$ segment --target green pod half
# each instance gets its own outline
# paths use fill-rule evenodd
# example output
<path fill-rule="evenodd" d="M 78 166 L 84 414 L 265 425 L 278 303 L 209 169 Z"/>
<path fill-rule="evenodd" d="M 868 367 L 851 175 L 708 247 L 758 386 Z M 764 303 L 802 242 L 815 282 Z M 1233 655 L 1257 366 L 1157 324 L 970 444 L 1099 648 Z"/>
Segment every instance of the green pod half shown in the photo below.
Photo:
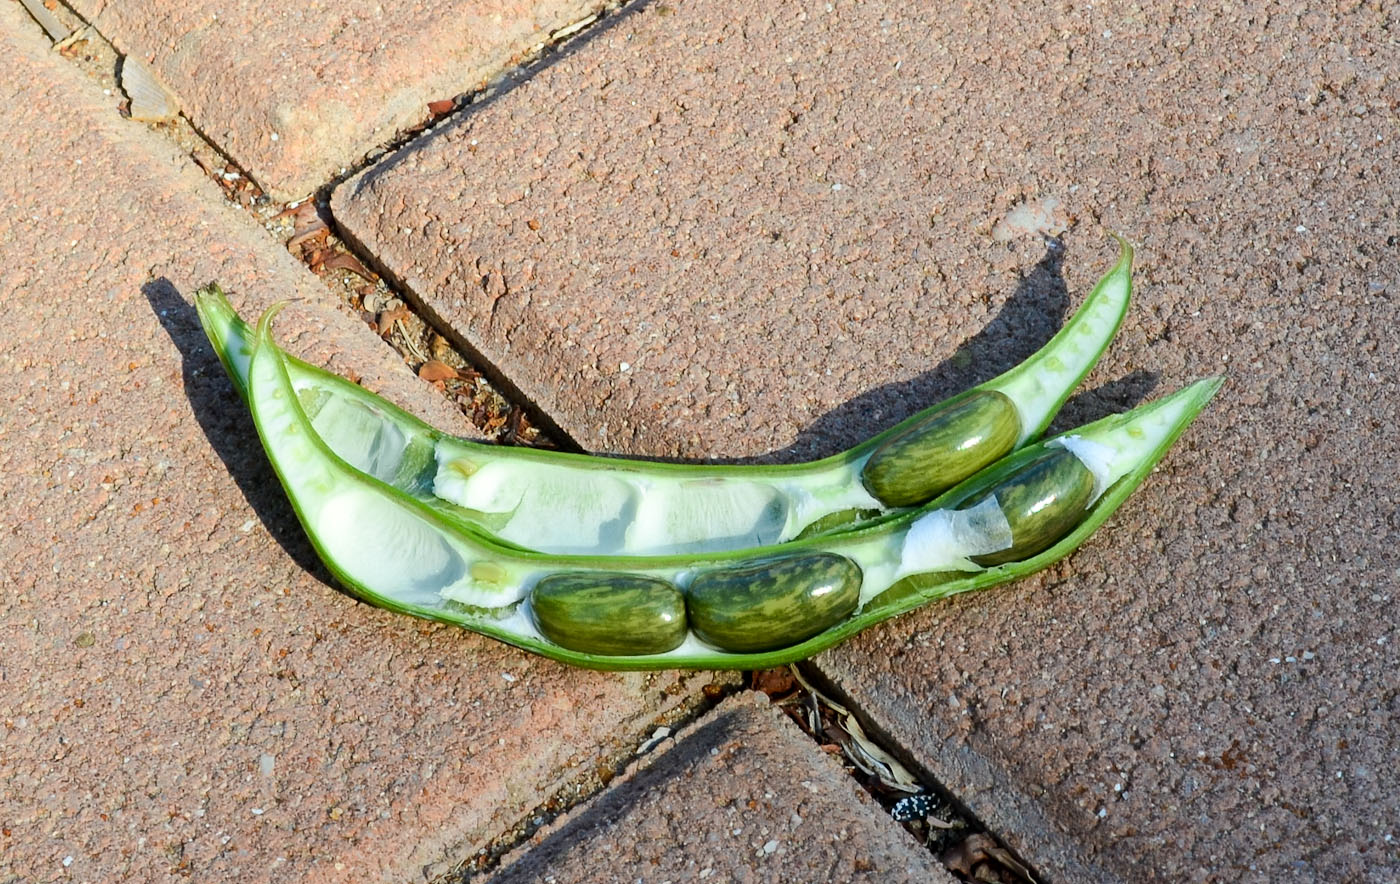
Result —
<path fill-rule="evenodd" d="M 637 556 L 712 554 L 778 545 L 800 538 L 832 538 L 878 524 L 906 502 L 923 502 L 1001 453 L 1007 424 L 1000 406 L 1011 402 L 1018 431 L 1011 445 L 1023 447 L 1042 432 L 1071 391 L 1096 362 L 1120 324 L 1131 294 L 1132 248 L 1122 240 L 1118 261 L 1054 338 L 1024 362 L 966 394 L 922 412 L 841 453 L 803 464 L 679 464 L 492 446 L 449 436 L 356 384 L 290 357 L 281 366 L 320 441 L 349 467 L 395 489 L 461 530 L 493 544 L 560 555 Z M 252 329 L 240 319 L 217 284 L 195 293 L 200 320 L 235 386 L 252 404 L 251 363 L 256 346 Z M 953 447 L 935 462 L 926 462 L 941 437 Z M 978 420 L 991 420 L 995 432 L 984 439 Z"/>
<path fill-rule="evenodd" d="M 562 647 L 588 654 L 629 656 L 665 653 L 679 646 L 687 635 L 686 604 L 681 591 L 665 580 L 625 573 L 580 572 L 552 575 L 541 579 L 532 589 L 528 602 L 532 619 L 542 635 Z"/>
<path fill-rule="evenodd" d="M 978 390 L 933 413 L 901 431 L 879 446 L 866 462 L 861 475 L 865 488 L 887 506 L 910 506 L 928 501 L 1010 452 L 1022 433 L 1016 405 L 1004 394 L 996 390 Z"/>
<path fill-rule="evenodd" d="M 1025 559 L 1048 548 L 1075 528 L 1085 516 L 1094 494 L 1095 476 L 1076 455 L 1061 447 L 1050 447 L 988 489 L 972 489 L 966 504 L 954 504 L 955 508 L 968 509 L 994 496 L 1010 526 L 1013 542 L 1009 548 L 988 554 L 970 557 L 978 565 L 992 566 Z"/>
<path fill-rule="evenodd" d="M 835 625 L 852 613 L 858 604 L 862 577 L 861 568 L 848 558 L 830 552 L 773 557 L 701 573 L 694 578 L 686 594 L 690 626 L 700 639 L 723 650 L 743 653 L 760 652 L 794 645 Z"/>

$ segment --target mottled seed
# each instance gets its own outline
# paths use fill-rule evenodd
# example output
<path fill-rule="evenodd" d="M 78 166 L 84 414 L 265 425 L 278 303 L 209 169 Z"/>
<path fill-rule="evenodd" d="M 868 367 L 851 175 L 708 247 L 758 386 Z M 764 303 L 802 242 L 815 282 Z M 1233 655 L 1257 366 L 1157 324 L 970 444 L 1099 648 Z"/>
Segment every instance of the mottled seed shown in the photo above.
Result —
<path fill-rule="evenodd" d="M 889 506 L 910 506 L 929 500 L 1011 451 L 1021 434 L 1017 409 L 1008 397 L 998 391 L 978 391 L 943 409 L 939 410 L 890 438 L 873 453 L 862 471 L 862 480 L 872 495 Z"/>
<path fill-rule="evenodd" d="M 539 581 L 530 593 L 530 612 L 539 631 L 552 642 L 568 649 L 585 653 L 622 656 L 656 654 L 672 650 L 683 642 L 687 632 L 684 596 L 675 586 L 661 579 L 611 572 L 553 574 Z"/>
<path fill-rule="evenodd" d="M 862 575 L 859 566 L 845 557 L 828 552 L 767 558 L 737 566 L 705 572 L 695 577 L 686 594 L 690 627 L 703 640 L 719 648 L 737 652 L 758 652 L 791 646 L 824 631 L 848 616 L 858 604 Z"/>
<path fill-rule="evenodd" d="M 1013 541 L 1011 548 L 971 558 L 979 565 L 992 566 L 1028 558 L 1048 548 L 1076 527 L 1086 514 L 1095 486 L 1094 474 L 1073 454 L 1064 448 L 1049 448 L 983 493 L 978 493 L 958 508 L 967 509 L 994 495 L 1011 528 Z"/>
<path fill-rule="evenodd" d="M 880 514 L 879 509 L 849 508 L 828 514 L 806 525 L 794 538 L 800 540 L 846 530 L 857 526 L 874 518 Z"/>

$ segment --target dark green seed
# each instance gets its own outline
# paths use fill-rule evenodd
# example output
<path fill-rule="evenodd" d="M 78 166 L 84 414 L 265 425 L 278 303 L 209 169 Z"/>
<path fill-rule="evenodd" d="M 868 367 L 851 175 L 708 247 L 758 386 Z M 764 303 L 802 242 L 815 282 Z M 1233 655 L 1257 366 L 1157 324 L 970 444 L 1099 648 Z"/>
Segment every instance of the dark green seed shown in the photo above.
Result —
<path fill-rule="evenodd" d="M 767 558 L 732 567 L 705 572 L 695 577 L 686 593 L 690 625 L 698 637 L 716 647 L 732 652 L 759 652 L 792 646 L 825 630 L 847 617 L 858 604 L 862 575 L 859 567 L 848 559 L 828 552 Z"/>
<path fill-rule="evenodd" d="M 872 495 L 888 506 L 908 506 L 926 502 L 1011 451 L 1020 436 L 1020 422 L 1016 408 L 1008 397 L 998 391 L 978 391 L 932 414 L 895 435 L 877 448 L 862 470 L 862 481 Z"/>
<path fill-rule="evenodd" d="M 1009 549 L 971 558 L 979 565 L 990 566 L 1025 559 L 1048 548 L 1080 523 L 1087 511 L 1095 484 L 1094 474 L 1073 454 L 1066 449 L 1055 447 L 1047 450 L 989 489 L 989 494 L 977 494 L 971 502 L 958 508 L 967 509 L 984 501 L 993 494 L 1011 527 L 1013 542 Z"/>
<path fill-rule="evenodd" d="M 880 510 L 860 508 L 851 508 L 827 514 L 810 523 L 801 530 L 793 539 L 800 540 L 822 535 L 846 529 L 857 524 L 872 519 L 880 514 Z"/>
<path fill-rule="evenodd" d="M 684 595 L 675 587 L 664 580 L 627 574 L 579 572 L 547 576 L 538 582 L 530 593 L 530 610 L 536 626 L 545 637 L 564 648 L 585 653 L 621 656 L 658 654 L 674 649 L 684 641 L 687 631 Z"/>

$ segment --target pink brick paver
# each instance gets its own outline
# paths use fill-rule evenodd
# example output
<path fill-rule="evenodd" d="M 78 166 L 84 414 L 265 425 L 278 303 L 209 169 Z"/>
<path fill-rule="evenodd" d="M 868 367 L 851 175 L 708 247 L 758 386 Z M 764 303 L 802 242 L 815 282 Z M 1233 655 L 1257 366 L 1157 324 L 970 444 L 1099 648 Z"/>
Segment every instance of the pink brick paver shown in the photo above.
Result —
<path fill-rule="evenodd" d="M 371 609 L 325 585 L 238 402 L 183 299 L 196 285 L 217 277 L 253 309 L 277 298 L 297 298 L 280 332 L 305 357 L 354 369 L 398 401 L 447 427 L 454 414 L 355 318 L 330 306 L 327 292 L 264 233 L 219 200 L 216 189 L 190 162 L 142 127 L 119 120 L 113 102 L 54 53 L 15 3 L 0 3 L 0 114 L 7 134 L 0 149 L 0 298 L 6 318 L 0 364 L 0 559 L 0 881 L 408 881 L 447 867 L 509 826 L 559 787 L 647 730 L 654 715 L 705 685 L 709 675 L 609 675 L 566 669 L 489 641 Z"/>
<path fill-rule="evenodd" d="M 645 5 L 518 88 L 337 188 L 332 207 L 345 228 L 588 448 L 701 457 L 830 453 L 944 393 L 990 375 L 1041 340 L 1058 304 L 1040 272 L 1013 298 L 1016 270 L 1030 270 L 1040 247 L 1019 232 L 1022 201 L 1070 224 L 1064 272 L 1074 299 L 1106 263 L 1105 230 L 1121 230 L 1141 241 L 1137 303 L 1094 383 L 1125 379 L 1071 405 L 1065 427 L 1218 370 L 1230 374 L 1225 392 L 1130 504 L 1074 558 L 1040 578 L 900 619 L 818 660 L 821 668 L 888 733 L 1051 880 L 1389 880 L 1400 876 L 1396 600 L 1400 326 L 1400 217 L 1394 9 L 1375 3 L 1314 12 L 1299 2 L 1229 8 L 799 3 L 722 2 Z"/>
<path fill-rule="evenodd" d="M 476 89 L 553 32 L 579 21 L 604 6 L 602 0 L 436 0 L 407 4 L 368 0 L 273 4 L 248 0 L 75 0 L 71 5 L 122 51 L 147 62 L 180 98 L 182 109 L 195 126 L 251 174 L 273 197 L 288 199 L 306 195 L 404 129 L 428 118 L 427 103 Z"/>
<path fill-rule="evenodd" d="M 928 852 L 881 809 L 830 756 L 826 755 L 760 693 L 747 692 L 730 699 L 636 766 L 607 790 L 540 833 L 490 881 L 494 884 L 630 884 L 637 881 L 757 881 L 844 884 L 856 882 L 950 884 L 954 879 Z"/>

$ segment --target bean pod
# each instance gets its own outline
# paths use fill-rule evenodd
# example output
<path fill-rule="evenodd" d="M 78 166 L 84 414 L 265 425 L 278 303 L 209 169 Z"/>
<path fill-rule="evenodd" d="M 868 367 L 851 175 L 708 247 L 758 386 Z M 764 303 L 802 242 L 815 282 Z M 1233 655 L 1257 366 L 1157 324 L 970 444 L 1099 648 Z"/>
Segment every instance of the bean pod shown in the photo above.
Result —
<path fill-rule="evenodd" d="M 486 445 L 445 435 L 357 385 L 292 358 L 284 369 L 322 443 L 348 464 L 428 506 L 461 529 L 508 546 L 558 554 L 627 555 L 700 554 L 779 544 L 798 538 L 854 530 L 897 509 L 922 504 L 1043 431 L 1069 393 L 1095 363 L 1119 327 L 1130 296 L 1132 249 L 1122 240 L 1119 259 L 1057 335 L 1024 363 L 948 402 L 934 406 L 838 455 L 799 465 L 716 465 L 661 463 Z M 255 341 L 217 286 L 212 284 L 195 295 L 201 322 L 237 389 L 250 399 L 250 361 Z"/>
<path fill-rule="evenodd" d="M 261 322 L 249 366 L 249 401 L 263 445 L 308 535 L 327 566 L 346 587 L 371 603 L 420 617 L 454 623 L 568 663 L 606 669 L 759 668 L 802 659 L 896 613 L 949 594 L 1001 582 L 1042 567 L 1073 549 L 1126 498 L 1220 386 L 1218 378 L 1201 382 L 1155 403 L 1081 428 L 1071 436 L 1029 447 L 928 504 L 850 531 L 756 549 L 655 557 L 551 555 L 495 543 L 445 517 L 438 509 L 344 460 L 321 438 L 303 406 L 285 356 L 270 338 L 271 313 Z M 1080 500 L 1083 476 L 1058 464 L 1066 456 L 1079 459 L 1093 477 L 1091 498 L 1076 518 L 1057 519 L 1052 529 L 1036 520 L 1033 505 L 1004 507 L 1001 501 L 1030 500 L 1038 488 L 1053 487 L 1055 500 Z M 1019 544 L 1027 526 L 1036 537 L 1023 558 L 989 569 L 972 560 Z M 915 590 L 889 596 L 887 591 L 914 581 Z M 978 509 L 977 502 L 990 499 L 997 505 Z"/>

